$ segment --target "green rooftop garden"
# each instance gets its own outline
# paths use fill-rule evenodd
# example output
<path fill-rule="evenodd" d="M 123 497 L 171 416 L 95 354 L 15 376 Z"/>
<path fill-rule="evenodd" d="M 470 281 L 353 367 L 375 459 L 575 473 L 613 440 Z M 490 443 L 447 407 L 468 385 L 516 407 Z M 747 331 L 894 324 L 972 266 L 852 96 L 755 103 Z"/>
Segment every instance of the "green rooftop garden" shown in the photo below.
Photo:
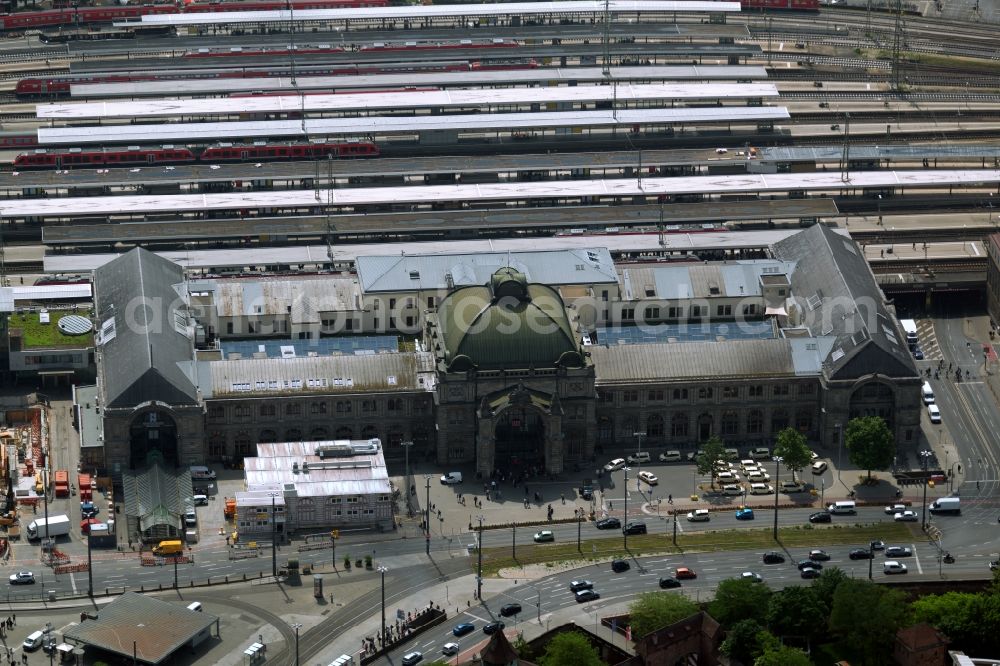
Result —
<path fill-rule="evenodd" d="M 10 314 L 8 326 L 8 330 L 21 329 L 23 349 L 40 348 L 81 348 L 93 346 L 93 332 L 74 336 L 65 335 L 58 329 L 57 322 L 61 317 L 73 314 L 72 312 L 50 312 L 50 323 L 42 324 L 39 320 L 39 313 L 35 312 Z"/>

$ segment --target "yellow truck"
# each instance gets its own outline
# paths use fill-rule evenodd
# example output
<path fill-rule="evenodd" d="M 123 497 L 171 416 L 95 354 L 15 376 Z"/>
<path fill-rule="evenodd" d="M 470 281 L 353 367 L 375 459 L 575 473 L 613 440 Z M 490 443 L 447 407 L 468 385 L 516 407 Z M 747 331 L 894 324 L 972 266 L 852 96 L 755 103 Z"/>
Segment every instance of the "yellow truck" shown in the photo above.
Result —
<path fill-rule="evenodd" d="M 153 554 L 159 556 L 170 556 L 183 554 L 184 550 L 183 543 L 179 540 L 166 540 L 158 542 L 160 543 L 152 549 Z"/>

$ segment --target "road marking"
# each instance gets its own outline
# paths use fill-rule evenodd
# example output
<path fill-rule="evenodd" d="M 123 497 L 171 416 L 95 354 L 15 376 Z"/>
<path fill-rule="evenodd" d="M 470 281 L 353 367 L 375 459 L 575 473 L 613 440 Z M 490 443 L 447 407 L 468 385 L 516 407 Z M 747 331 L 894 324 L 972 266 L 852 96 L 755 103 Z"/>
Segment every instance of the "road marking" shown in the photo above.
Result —
<path fill-rule="evenodd" d="M 923 572 L 918 553 L 917 552 L 915 544 L 911 544 L 911 549 L 913 553 L 919 574 L 922 574 Z"/>
<path fill-rule="evenodd" d="M 74 573 L 70 573 L 70 577 L 72 588 L 73 594 L 77 594 L 78 591 L 77 586 L 75 579 Z"/>
<path fill-rule="evenodd" d="M 474 620 L 476 620 L 485 623 L 489 623 L 487 622 L 491 621 L 484 618 L 479 617 L 472 613 L 467 611 L 465 614 L 466 615 Z"/>

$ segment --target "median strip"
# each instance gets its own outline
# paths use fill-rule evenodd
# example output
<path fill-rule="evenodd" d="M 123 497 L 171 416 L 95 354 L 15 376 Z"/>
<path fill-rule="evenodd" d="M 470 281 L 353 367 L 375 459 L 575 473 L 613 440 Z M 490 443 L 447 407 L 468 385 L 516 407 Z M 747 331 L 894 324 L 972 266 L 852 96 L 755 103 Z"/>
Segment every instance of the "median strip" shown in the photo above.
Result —
<path fill-rule="evenodd" d="M 623 549 L 621 536 L 583 540 L 578 551 L 576 541 L 531 545 L 518 545 L 516 549 L 517 559 L 512 558 L 510 546 L 483 548 L 482 556 L 483 576 L 494 576 L 501 570 L 530 564 L 567 562 L 578 561 L 582 564 L 619 557 L 680 553 L 749 550 L 769 550 L 781 546 L 792 548 L 814 548 L 832 545 L 854 544 L 860 547 L 865 546 L 872 540 L 881 539 L 887 542 L 911 541 L 916 533 L 903 523 L 878 523 L 823 527 L 803 526 L 779 528 L 779 545 L 774 542 L 771 529 L 748 529 L 695 532 L 678 532 L 676 547 L 670 534 L 629 535 L 629 552 Z M 477 566 L 477 558 L 472 558 L 473 569 Z"/>

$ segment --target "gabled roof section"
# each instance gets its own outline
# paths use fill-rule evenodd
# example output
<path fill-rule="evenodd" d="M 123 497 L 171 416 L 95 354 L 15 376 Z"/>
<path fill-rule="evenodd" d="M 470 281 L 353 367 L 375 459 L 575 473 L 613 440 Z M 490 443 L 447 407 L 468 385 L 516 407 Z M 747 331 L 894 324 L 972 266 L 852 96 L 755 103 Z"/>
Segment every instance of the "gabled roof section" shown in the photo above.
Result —
<path fill-rule="evenodd" d="M 609 252 L 606 248 L 584 248 L 580 249 L 523 252 L 493 252 L 470 254 L 435 254 L 415 255 L 359 256 L 356 260 L 358 276 L 363 291 L 367 293 L 427 290 L 449 290 L 459 287 L 486 284 L 500 267 L 510 267 L 525 275 L 530 282 L 552 285 L 591 284 L 617 283 L 618 277 Z"/>
<path fill-rule="evenodd" d="M 865 259 L 854 241 L 820 223 L 772 245 L 773 257 L 796 264 L 791 276 L 792 292 L 801 324 L 815 337 L 834 337 L 834 343 L 827 359 L 828 376 L 834 379 L 852 379 L 876 372 L 890 377 L 911 377 L 918 373 L 894 315 L 886 307 L 883 295 Z"/>
<path fill-rule="evenodd" d="M 193 328 L 187 315 L 183 271 L 180 266 L 144 249 L 136 248 L 94 271 L 97 343 L 102 356 L 100 381 L 106 407 L 131 407 L 154 400 L 173 405 L 193 404 L 197 402 L 196 386 L 182 367 L 189 367 L 193 354 Z"/>

